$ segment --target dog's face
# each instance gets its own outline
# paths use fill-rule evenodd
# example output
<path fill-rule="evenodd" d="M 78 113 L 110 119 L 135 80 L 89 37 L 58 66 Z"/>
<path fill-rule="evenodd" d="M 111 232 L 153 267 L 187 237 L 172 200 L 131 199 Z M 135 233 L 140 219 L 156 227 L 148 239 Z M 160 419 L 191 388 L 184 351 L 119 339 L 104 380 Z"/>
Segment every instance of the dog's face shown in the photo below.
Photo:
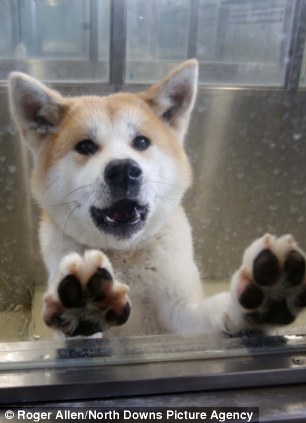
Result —
<path fill-rule="evenodd" d="M 41 207 L 65 234 L 88 246 L 104 248 L 124 248 L 156 234 L 180 202 L 184 193 L 191 183 L 191 171 L 183 146 L 183 139 L 195 99 L 197 80 L 197 61 L 188 61 L 175 70 L 166 78 L 146 91 L 139 94 L 116 94 L 105 97 L 90 96 L 65 98 L 29 76 L 19 73 L 13 73 L 10 78 L 10 101 L 14 116 L 19 125 L 23 137 L 28 143 L 34 157 L 33 191 Z"/>

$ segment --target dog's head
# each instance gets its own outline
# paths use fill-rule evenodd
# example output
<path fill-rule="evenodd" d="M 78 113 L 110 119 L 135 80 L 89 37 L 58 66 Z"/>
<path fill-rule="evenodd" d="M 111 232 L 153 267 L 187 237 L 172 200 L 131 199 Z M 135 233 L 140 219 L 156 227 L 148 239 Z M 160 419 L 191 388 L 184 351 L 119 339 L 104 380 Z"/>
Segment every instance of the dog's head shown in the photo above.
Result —
<path fill-rule="evenodd" d="M 11 108 L 23 136 L 32 151 L 34 159 L 33 186 L 34 194 L 40 205 L 65 234 L 90 247 L 124 248 L 155 235 L 181 201 L 183 195 L 191 182 L 191 170 L 183 146 L 183 141 L 196 95 L 198 65 L 194 59 L 182 64 L 164 79 L 147 90 L 138 94 L 122 93 L 104 97 L 90 96 L 67 98 L 48 88 L 40 82 L 25 74 L 13 72 L 10 77 L 9 89 Z"/>

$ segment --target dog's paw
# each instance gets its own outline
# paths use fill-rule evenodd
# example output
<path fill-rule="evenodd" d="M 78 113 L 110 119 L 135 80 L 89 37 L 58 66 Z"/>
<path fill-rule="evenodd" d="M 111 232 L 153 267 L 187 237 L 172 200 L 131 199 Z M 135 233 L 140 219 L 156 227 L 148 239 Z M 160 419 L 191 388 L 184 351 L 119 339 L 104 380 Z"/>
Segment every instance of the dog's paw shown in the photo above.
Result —
<path fill-rule="evenodd" d="M 87 250 L 83 257 L 76 253 L 72 253 L 64 257 L 59 266 L 59 275 L 52 288 L 45 294 L 43 309 L 43 319 L 47 326 L 59 331 L 68 336 L 89 336 L 95 333 L 104 331 L 111 326 L 123 325 L 128 320 L 130 313 L 130 304 L 127 295 L 129 289 L 127 285 L 114 280 L 112 267 L 107 257 L 101 252 L 97 250 Z"/>
<path fill-rule="evenodd" d="M 306 307 L 305 256 L 291 235 L 286 235 L 279 238 L 266 234 L 265 236 L 257 240 L 245 251 L 241 267 L 233 277 L 231 287 L 231 294 L 234 300 L 234 304 L 239 304 L 246 327 L 267 327 L 292 323 L 301 310 Z"/>

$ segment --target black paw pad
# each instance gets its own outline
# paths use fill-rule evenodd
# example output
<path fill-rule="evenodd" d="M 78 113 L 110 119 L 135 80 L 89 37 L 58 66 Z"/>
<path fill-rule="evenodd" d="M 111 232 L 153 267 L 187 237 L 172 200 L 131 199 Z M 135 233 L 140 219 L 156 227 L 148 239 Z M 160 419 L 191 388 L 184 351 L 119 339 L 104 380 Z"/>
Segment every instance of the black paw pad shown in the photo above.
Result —
<path fill-rule="evenodd" d="M 67 336 L 71 337 L 78 336 L 90 336 L 94 334 L 102 331 L 100 324 L 98 322 L 94 322 L 86 320 L 79 320 L 77 327 L 72 331 L 67 334 Z"/>
<path fill-rule="evenodd" d="M 80 307 L 84 304 L 82 288 L 80 282 L 76 277 L 72 275 L 67 275 L 61 282 L 58 288 L 58 294 L 61 301 L 66 307 L 71 308 Z"/>
<path fill-rule="evenodd" d="M 66 324 L 67 326 L 67 320 L 65 319 L 60 315 L 56 315 L 50 320 L 44 322 L 50 327 L 59 327 L 57 328 L 64 327 Z"/>
<path fill-rule="evenodd" d="M 108 324 L 119 326 L 125 324 L 128 319 L 130 315 L 131 308 L 129 303 L 127 303 L 121 312 L 122 313 L 115 312 L 114 310 L 110 310 L 106 313 L 105 318 Z"/>
<path fill-rule="evenodd" d="M 285 298 L 284 300 L 278 301 L 273 300 L 268 301 L 267 306 L 267 312 L 260 313 L 256 312 L 252 313 L 247 316 L 247 319 L 252 321 L 258 324 L 267 324 L 284 325 L 292 323 L 295 319 L 295 317 L 292 313 L 288 307 Z"/>
<path fill-rule="evenodd" d="M 96 273 L 92 276 L 88 283 L 87 287 L 89 292 L 93 296 L 96 301 L 100 301 L 106 298 L 104 291 L 103 293 L 103 291 L 106 287 L 107 285 L 112 283 L 112 277 L 110 273 L 105 269 L 103 268 L 99 268 Z"/>
<path fill-rule="evenodd" d="M 255 285 L 250 283 L 242 294 L 239 299 L 240 304 L 245 308 L 248 309 L 253 309 L 259 307 L 262 303 L 264 299 L 264 295 L 262 291 Z"/>
<path fill-rule="evenodd" d="M 295 303 L 296 307 L 306 307 L 306 287 L 304 287 L 302 291 L 299 294 L 297 298 Z"/>
<path fill-rule="evenodd" d="M 295 286 L 299 285 L 303 281 L 305 274 L 305 260 L 301 254 L 300 254 L 296 251 L 291 251 L 288 256 L 286 260 L 284 265 L 285 275 L 285 279 L 290 285 Z"/>
<path fill-rule="evenodd" d="M 270 286 L 274 285 L 277 281 L 279 277 L 280 273 L 280 269 L 278 261 L 276 256 L 269 250 L 265 249 L 258 255 L 254 261 L 254 265 L 253 272 L 254 279 L 257 284 L 263 286 Z"/>

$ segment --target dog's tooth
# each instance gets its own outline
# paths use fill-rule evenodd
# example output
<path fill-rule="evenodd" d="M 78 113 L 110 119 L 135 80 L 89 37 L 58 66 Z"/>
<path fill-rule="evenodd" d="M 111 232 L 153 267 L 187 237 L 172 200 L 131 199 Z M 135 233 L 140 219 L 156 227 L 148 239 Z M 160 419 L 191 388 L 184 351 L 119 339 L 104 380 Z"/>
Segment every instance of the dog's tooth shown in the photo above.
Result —
<path fill-rule="evenodd" d="M 116 221 L 112 219 L 108 216 L 107 215 L 105 220 L 108 222 L 113 224 L 118 223 Z"/>

